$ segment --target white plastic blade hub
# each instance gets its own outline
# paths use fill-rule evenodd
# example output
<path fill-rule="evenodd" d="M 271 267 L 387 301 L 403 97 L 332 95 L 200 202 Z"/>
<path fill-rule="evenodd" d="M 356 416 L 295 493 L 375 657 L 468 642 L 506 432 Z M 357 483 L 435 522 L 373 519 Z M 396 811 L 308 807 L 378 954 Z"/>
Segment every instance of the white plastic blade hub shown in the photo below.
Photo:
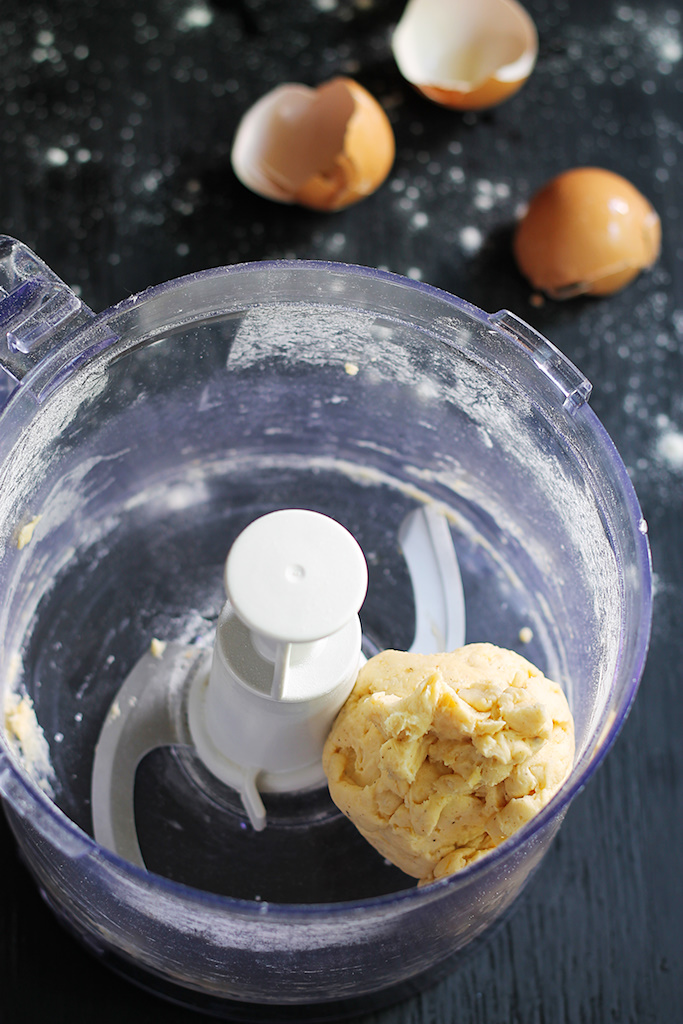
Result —
<path fill-rule="evenodd" d="M 333 720 L 352 689 L 360 666 L 362 634 L 358 613 L 367 591 L 367 566 L 360 546 L 347 530 L 329 517 L 303 509 L 276 511 L 256 520 L 237 538 L 227 558 L 225 576 L 228 601 L 219 619 L 209 680 L 193 687 L 188 704 L 190 732 L 200 758 L 215 775 L 241 792 L 254 828 L 262 828 L 266 822 L 257 790 L 301 788 L 325 781 L 320 760 L 323 746 Z"/>

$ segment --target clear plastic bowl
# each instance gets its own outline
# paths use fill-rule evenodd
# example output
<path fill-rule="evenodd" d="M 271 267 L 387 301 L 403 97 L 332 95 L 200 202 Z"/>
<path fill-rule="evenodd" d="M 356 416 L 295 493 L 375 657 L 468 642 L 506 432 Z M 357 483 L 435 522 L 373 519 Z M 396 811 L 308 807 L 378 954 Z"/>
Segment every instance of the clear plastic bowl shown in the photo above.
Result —
<path fill-rule="evenodd" d="M 0 247 L 4 293 L 0 317 L 9 328 L 0 360 L 19 380 L 0 418 L 0 639 L 2 680 L 28 693 L 49 746 L 54 774 L 46 788 L 4 735 L 0 749 L 0 787 L 16 840 L 47 901 L 70 929 L 107 961 L 153 990 L 220 1015 L 247 1020 L 278 1005 L 281 1019 L 331 1016 L 358 1005 L 367 1009 L 418 987 L 444 970 L 511 905 L 547 849 L 572 799 L 597 767 L 625 719 L 644 667 L 651 615 L 649 548 L 642 516 L 624 465 L 587 402 L 590 384 L 551 344 L 510 313 L 488 314 L 427 285 L 359 267 L 307 262 L 259 263 L 208 271 L 155 287 L 95 317 L 40 261 L 19 244 L 7 239 Z M 270 824 L 263 834 L 247 829 L 239 802 L 185 753 L 158 750 L 141 765 L 136 793 L 137 828 L 150 871 L 145 873 L 96 845 L 90 834 L 89 786 L 94 745 L 111 700 L 152 637 L 208 645 L 222 601 L 222 564 L 233 538 L 254 517 L 273 508 L 304 506 L 332 515 L 355 534 L 369 561 L 370 585 L 361 620 L 369 649 L 409 645 L 413 626 L 412 591 L 396 538 L 406 512 L 428 500 L 447 510 L 463 577 L 469 642 L 486 640 L 519 651 L 564 685 L 575 717 L 577 746 L 574 770 L 550 804 L 501 847 L 459 874 L 421 888 L 370 849 L 321 791 L 267 798 Z M 17 546 L 18 530 L 38 516 L 29 544 Z"/>

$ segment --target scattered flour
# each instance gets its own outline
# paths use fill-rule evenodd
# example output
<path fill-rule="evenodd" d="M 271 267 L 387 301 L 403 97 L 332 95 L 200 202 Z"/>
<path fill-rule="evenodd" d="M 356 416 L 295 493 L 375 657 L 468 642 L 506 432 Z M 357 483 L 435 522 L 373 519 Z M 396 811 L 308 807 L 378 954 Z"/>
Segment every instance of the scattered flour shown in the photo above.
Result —
<path fill-rule="evenodd" d="M 214 19 L 213 13 L 205 3 L 198 2 L 189 5 L 178 20 L 178 28 L 182 31 L 205 28 L 211 25 Z"/>
<path fill-rule="evenodd" d="M 69 159 L 68 153 L 61 147 L 50 147 L 45 154 L 45 161 L 49 166 L 58 167 L 64 166 L 68 163 Z"/>
<path fill-rule="evenodd" d="M 462 248 L 468 255 L 474 255 L 481 247 L 483 240 L 482 232 L 476 226 L 472 225 L 461 229 L 458 237 Z"/>
<path fill-rule="evenodd" d="M 671 469 L 678 472 L 683 472 L 683 434 L 672 428 L 667 428 L 660 435 L 657 442 L 656 449 L 658 455 L 666 464 Z"/>

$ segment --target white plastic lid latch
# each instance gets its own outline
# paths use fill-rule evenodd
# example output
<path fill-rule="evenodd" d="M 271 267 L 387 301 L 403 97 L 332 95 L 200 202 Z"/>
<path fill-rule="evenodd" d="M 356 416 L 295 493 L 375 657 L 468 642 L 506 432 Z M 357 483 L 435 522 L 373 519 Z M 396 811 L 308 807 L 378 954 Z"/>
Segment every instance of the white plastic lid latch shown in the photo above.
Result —
<path fill-rule="evenodd" d="M 254 828 L 265 826 L 265 812 L 258 790 L 294 790 L 324 782 L 320 754 L 333 720 L 352 689 L 361 661 L 361 627 L 358 614 L 367 590 L 368 576 L 364 554 L 354 537 L 334 519 L 309 510 L 291 509 L 272 512 L 252 522 L 235 541 L 226 561 L 225 580 L 228 601 L 219 619 L 210 676 L 191 690 L 188 707 L 190 730 L 199 756 L 215 775 L 239 791 Z"/>

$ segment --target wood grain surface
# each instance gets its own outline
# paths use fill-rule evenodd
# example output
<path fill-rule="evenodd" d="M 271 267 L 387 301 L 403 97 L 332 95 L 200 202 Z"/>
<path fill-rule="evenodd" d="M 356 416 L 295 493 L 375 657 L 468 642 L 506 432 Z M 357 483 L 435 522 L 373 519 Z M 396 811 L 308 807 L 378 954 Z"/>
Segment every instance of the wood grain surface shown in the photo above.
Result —
<path fill-rule="evenodd" d="M 96 312 L 145 287 L 205 267 L 266 258 L 301 257 L 380 266 L 442 287 L 491 312 L 507 306 L 551 339 L 595 384 L 591 404 L 613 438 L 632 476 L 650 527 L 656 587 L 652 650 L 631 717 L 603 765 L 574 803 L 551 851 L 505 924 L 449 978 L 397 1006 L 353 1018 L 360 1024 L 668 1024 L 683 1020 L 683 389 L 683 18 L 674 0 L 527 0 L 540 34 L 539 64 L 520 94 L 490 113 L 460 115 L 431 105 L 402 80 L 390 55 L 389 36 L 404 4 L 396 0 L 0 0 L 0 231 L 26 241 Z M 352 74 L 380 99 L 390 115 L 398 143 L 395 165 L 383 188 L 359 205 L 331 216 L 278 205 L 247 192 L 229 168 L 230 145 L 239 116 L 266 90 L 286 80 L 315 84 L 336 74 Z M 536 305 L 510 254 L 511 228 L 522 205 L 545 180 L 569 166 L 605 166 L 628 177 L 655 204 L 663 221 L 663 252 L 657 267 L 611 298 Z M 0 826 L 0 1019 L 5 1024 L 153 1024 L 188 1024 L 199 1017 L 136 989 L 106 969 L 62 931 L 21 865 L 4 822 Z"/>

